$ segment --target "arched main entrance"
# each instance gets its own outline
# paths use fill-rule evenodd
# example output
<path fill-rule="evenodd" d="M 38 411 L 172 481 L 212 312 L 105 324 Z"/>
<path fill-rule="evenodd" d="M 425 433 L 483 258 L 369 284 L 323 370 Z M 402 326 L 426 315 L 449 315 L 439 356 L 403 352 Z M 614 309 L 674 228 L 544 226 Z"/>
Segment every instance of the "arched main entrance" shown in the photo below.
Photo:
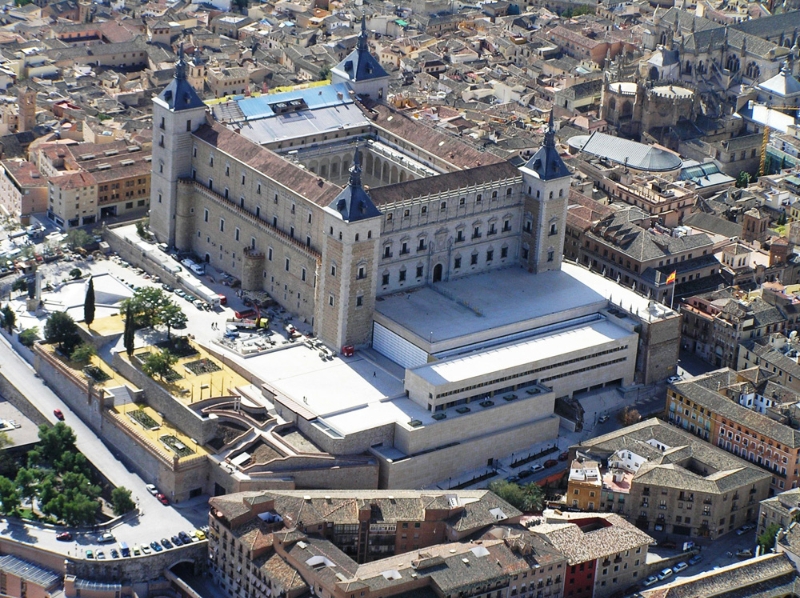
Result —
<path fill-rule="evenodd" d="M 442 280 L 443 272 L 443 267 L 441 263 L 437 264 L 436 264 L 433 270 L 433 281 L 434 283 L 439 282 Z"/>

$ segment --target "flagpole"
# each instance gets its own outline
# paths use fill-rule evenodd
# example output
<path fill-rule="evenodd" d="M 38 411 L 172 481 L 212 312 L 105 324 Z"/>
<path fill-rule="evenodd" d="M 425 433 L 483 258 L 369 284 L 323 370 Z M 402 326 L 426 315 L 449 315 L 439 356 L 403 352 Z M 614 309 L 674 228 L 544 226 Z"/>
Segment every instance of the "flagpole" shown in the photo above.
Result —
<path fill-rule="evenodd" d="M 670 307 L 671 311 L 673 309 L 674 299 L 674 292 L 676 284 L 676 281 L 673 281 L 672 284 L 672 293 Z"/>

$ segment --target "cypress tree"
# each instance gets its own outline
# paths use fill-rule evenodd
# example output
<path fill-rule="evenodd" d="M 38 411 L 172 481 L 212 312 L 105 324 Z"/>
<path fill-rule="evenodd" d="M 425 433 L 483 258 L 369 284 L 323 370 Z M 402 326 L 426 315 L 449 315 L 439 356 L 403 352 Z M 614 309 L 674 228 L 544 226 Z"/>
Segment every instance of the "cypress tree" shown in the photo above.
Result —
<path fill-rule="evenodd" d="M 93 278 L 90 276 L 88 283 L 84 305 L 84 321 L 88 327 L 90 326 L 94 320 L 95 314 L 95 294 L 93 282 Z"/>
<path fill-rule="evenodd" d="M 135 330 L 134 325 L 134 318 L 130 304 L 128 304 L 125 317 L 125 325 L 123 339 L 125 349 L 129 357 L 131 357 L 134 351 L 134 334 Z"/>

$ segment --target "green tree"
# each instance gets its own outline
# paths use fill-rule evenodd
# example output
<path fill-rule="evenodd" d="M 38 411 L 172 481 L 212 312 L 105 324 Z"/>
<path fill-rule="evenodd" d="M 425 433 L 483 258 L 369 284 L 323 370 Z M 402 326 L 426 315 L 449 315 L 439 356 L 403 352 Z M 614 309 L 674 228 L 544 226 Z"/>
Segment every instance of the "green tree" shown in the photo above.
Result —
<path fill-rule="evenodd" d="M 177 357 L 171 353 L 167 348 L 160 351 L 150 353 L 146 358 L 142 366 L 142 370 L 151 377 L 158 375 L 161 380 L 171 371 L 171 367 L 177 362 Z"/>
<path fill-rule="evenodd" d="M 188 319 L 182 308 L 175 303 L 167 299 L 167 302 L 160 308 L 158 318 L 167 328 L 168 334 L 168 338 L 171 338 L 171 328 L 183 328 L 186 326 Z"/>
<path fill-rule="evenodd" d="M 745 171 L 741 171 L 737 178 L 736 183 L 736 187 L 741 188 L 747 188 L 750 183 L 752 179 L 751 175 Z"/>
<path fill-rule="evenodd" d="M 15 482 L 4 476 L 0 476 L 0 503 L 2 503 L 3 512 L 6 514 L 10 514 L 16 512 L 20 505 L 20 497 Z"/>
<path fill-rule="evenodd" d="M 134 292 L 133 296 L 123 301 L 122 308 L 126 310 L 130 307 L 132 311 L 136 328 L 149 328 L 157 325 L 161 323 L 159 316 L 161 310 L 168 300 L 163 290 L 155 287 L 146 286 L 140 288 Z"/>
<path fill-rule="evenodd" d="M 92 357 L 98 353 L 93 345 L 85 343 L 81 343 L 72 351 L 71 356 L 72 361 L 86 366 L 90 362 Z"/>
<path fill-rule="evenodd" d="M 87 245 L 92 241 L 92 237 L 85 231 L 79 228 L 73 228 L 68 231 L 66 239 L 68 245 L 72 250 Z"/>
<path fill-rule="evenodd" d="M 131 491 L 124 487 L 120 486 L 115 488 L 112 491 L 111 496 L 114 512 L 118 516 L 122 515 L 131 511 L 135 508 L 135 504 L 131 496 Z"/>
<path fill-rule="evenodd" d="M 39 330 L 37 326 L 32 327 L 24 330 L 19 333 L 18 337 L 21 344 L 29 348 L 39 339 Z"/>
<path fill-rule="evenodd" d="M 39 442 L 28 454 L 28 466 L 45 465 L 50 465 L 55 463 L 67 453 L 72 453 L 76 452 L 75 441 L 76 443 L 76 437 L 73 430 L 63 422 L 59 422 L 54 426 L 50 427 L 45 424 L 40 425 L 38 434 Z"/>
<path fill-rule="evenodd" d="M 123 338 L 123 343 L 129 358 L 134 354 L 135 332 L 134 319 L 132 307 L 129 304 L 126 308 L 125 323 Z"/>
<path fill-rule="evenodd" d="M 521 510 L 528 512 L 532 511 L 541 512 L 543 509 L 545 498 L 545 494 L 543 488 L 538 484 L 532 482 L 522 486 L 524 498 L 523 507 Z"/>
<path fill-rule="evenodd" d="M 55 343 L 60 351 L 67 355 L 71 355 L 73 349 L 81 342 L 77 325 L 71 316 L 65 312 L 53 312 L 46 321 L 44 332 L 45 340 L 49 343 Z"/>
<path fill-rule="evenodd" d="M 79 473 L 89 477 L 91 476 L 91 470 L 87 458 L 81 452 L 66 452 L 54 461 L 54 470 L 60 474 L 67 473 Z"/>
<path fill-rule="evenodd" d="M 19 292 L 27 292 L 28 288 L 28 282 L 26 277 L 18 277 L 14 282 L 12 286 L 12 291 Z"/>
<path fill-rule="evenodd" d="M 331 70 L 329 65 L 325 64 L 320 70 L 319 75 L 319 80 L 323 81 L 329 79 L 331 75 Z"/>
<path fill-rule="evenodd" d="M 74 280 L 81 278 L 82 274 L 83 274 L 81 270 L 78 268 L 72 268 L 69 273 L 70 277 Z"/>
<path fill-rule="evenodd" d="M 37 494 L 37 487 L 38 477 L 37 470 L 33 468 L 23 468 L 25 467 L 19 469 L 15 479 L 15 483 L 18 489 L 20 496 L 25 499 L 32 500 Z"/>
<path fill-rule="evenodd" d="M 16 323 L 16 315 L 12 308 L 7 304 L 1 310 L 3 318 L 3 325 L 10 335 Z"/>
<path fill-rule="evenodd" d="M 773 522 L 768 525 L 763 534 L 759 535 L 756 542 L 762 547 L 762 552 L 765 553 L 769 552 L 774 546 L 776 537 L 781 528 L 779 524 Z"/>
<path fill-rule="evenodd" d="M 488 489 L 516 508 L 522 510 L 526 500 L 524 491 L 519 485 L 503 480 L 491 482 Z"/>
<path fill-rule="evenodd" d="M 89 277 L 84 304 L 84 321 L 88 327 L 94 322 L 96 308 L 95 301 L 95 291 L 92 277 Z"/>

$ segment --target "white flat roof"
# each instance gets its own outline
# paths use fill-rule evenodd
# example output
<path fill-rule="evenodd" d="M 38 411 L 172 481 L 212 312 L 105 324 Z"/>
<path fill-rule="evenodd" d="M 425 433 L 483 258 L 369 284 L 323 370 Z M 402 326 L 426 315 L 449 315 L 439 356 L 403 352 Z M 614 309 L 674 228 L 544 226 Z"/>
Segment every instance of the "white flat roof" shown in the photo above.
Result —
<path fill-rule="evenodd" d="M 376 302 L 376 320 L 424 349 L 430 341 L 434 353 L 473 342 L 519 332 L 597 312 L 610 302 L 634 313 L 648 322 L 676 312 L 660 304 L 653 307 L 656 313 L 650 313 L 648 299 L 613 281 L 577 265 L 564 262 L 560 271 L 531 274 L 520 268 L 511 268 L 435 284 L 436 290 L 424 287 L 383 297 Z M 469 334 L 480 338 L 465 339 Z"/>
<path fill-rule="evenodd" d="M 466 381 L 502 370 L 513 368 L 606 344 L 635 334 L 605 319 L 552 334 L 449 360 L 439 363 L 431 363 L 414 369 L 413 372 L 434 386 Z"/>

